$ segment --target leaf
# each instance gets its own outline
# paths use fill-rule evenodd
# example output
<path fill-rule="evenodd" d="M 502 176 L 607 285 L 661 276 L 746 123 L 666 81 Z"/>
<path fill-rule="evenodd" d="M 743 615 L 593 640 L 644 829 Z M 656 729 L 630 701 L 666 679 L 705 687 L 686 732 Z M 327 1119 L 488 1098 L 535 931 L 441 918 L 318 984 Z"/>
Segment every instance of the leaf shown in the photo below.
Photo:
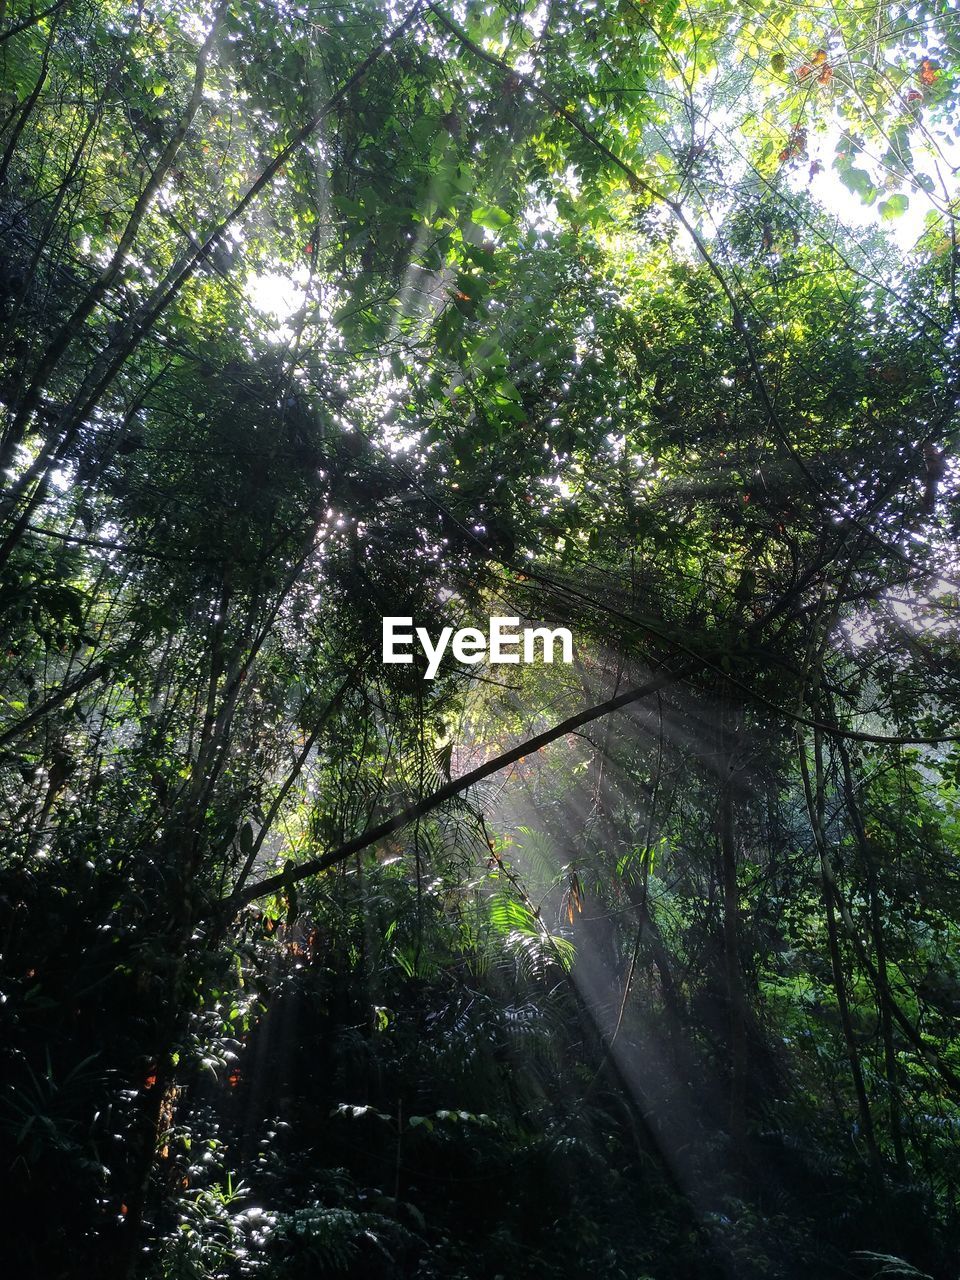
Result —
<path fill-rule="evenodd" d="M 852 165 L 838 164 L 837 166 L 839 177 L 848 190 L 859 196 L 867 204 L 871 204 L 876 197 L 877 190 L 870 174 L 865 170 Z"/>
<path fill-rule="evenodd" d="M 929 58 L 924 58 L 921 62 L 917 77 L 924 86 L 929 86 L 933 85 L 939 75 L 939 67 Z"/>
<path fill-rule="evenodd" d="M 554 953 L 554 957 L 564 971 L 570 971 L 576 954 L 576 949 L 571 941 L 558 935 L 550 935 L 547 940 L 550 944 Z"/>
<path fill-rule="evenodd" d="M 857 1251 L 852 1255 L 873 1263 L 882 1264 L 879 1271 L 874 1274 L 878 1276 L 895 1276 L 907 1278 L 914 1280 L 934 1280 L 929 1274 L 919 1271 L 903 1259 L 897 1256 L 869 1251 Z"/>
<path fill-rule="evenodd" d="M 500 207 L 493 205 L 476 207 L 472 214 L 472 221 L 491 231 L 501 230 L 510 225 L 512 221 L 510 214 Z"/>
<path fill-rule="evenodd" d="M 369 1116 L 392 1124 L 393 1117 L 369 1105 L 360 1105 L 343 1103 L 332 1109 L 331 1116 L 341 1116 L 358 1119 Z"/>
<path fill-rule="evenodd" d="M 498 933 L 509 934 L 516 931 L 531 936 L 539 936 L 536 919 L 525 905 L 506 893 L 500 893 L 491 898 L 489 907 L 491 923 Z"/>
<path fill-rule="evenodd" d="M 909 198 L 903 194 L 895 194 L 878 204 L 878 209 L 883 220 L 889 221 L 902 216 L 906 211 L 909 205 Z"/>

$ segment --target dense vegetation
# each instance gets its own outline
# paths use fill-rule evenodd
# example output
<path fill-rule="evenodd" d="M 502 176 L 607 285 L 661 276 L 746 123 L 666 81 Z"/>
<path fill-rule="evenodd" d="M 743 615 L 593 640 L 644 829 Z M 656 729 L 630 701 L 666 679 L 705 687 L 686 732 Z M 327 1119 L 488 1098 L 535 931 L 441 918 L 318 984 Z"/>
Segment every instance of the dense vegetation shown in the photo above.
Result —
<path fill-rule="evenodd" d="M 784 0 L 543 0 L 542 4 L 359 0 L 0 0 L 0 1028 L 0 1170 L 9 1274 L 33 1278 L 566 1278 L 955 1277 L 960 1236 L 960 655 L 955 468 L 958 368 L 957 9 L 946 0 L 807 6 Z M 388 667 L 379 658 L 383 614 L 460 626 L 505 613 L 574 630 L 573 665 Z"/>

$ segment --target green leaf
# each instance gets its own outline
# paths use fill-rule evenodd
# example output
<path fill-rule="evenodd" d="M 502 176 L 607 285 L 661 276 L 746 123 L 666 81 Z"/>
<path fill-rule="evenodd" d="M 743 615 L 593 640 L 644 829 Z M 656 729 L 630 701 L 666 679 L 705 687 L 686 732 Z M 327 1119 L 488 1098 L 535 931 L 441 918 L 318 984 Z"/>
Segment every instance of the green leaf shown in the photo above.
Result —
<path fill-rule="evenodd" d="M 848 190 L 859 196 L 865 203 L 870 204 L 876 198 L 877 190 L 871 176 L 866 170 L 850 165 L 843 164 L 837 166 L 839 175 L 841 180 Z"/>
<path fill-rule="evenodd" d="M 501 230 L 510 225 L 512 221 L 511 215 L 501 208 L 494 205 L 476 207 L 472 214 L 472 221 L 491 231 Z"/>
<path fill-rule="evenodd" d="M 878 209 L 883 220 L 892 220 L 903 215 L 909 206 L 909 198 L 903 194 L 891 195 L 887 200 L 879 202 Z"/>

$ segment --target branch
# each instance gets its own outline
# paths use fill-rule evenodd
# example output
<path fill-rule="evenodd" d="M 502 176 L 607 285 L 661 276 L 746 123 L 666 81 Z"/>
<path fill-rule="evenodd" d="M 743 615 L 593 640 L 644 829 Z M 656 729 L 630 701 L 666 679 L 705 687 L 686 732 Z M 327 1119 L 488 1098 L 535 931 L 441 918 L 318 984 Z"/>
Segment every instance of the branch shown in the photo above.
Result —
<path fill-rule="evenodd" d="M 107 661 L 102 661 L 92 665 L 65 684 L 54 694 L 30 713 L 0 733 L 0 747 L 4 747 L 21 735 L 84 688 L 109 672 L 111 664 Z"/>
<path fill-rule="evenodd" d="M 690 662 L 676 670 L 662 672 L 645 683 L 569 717 L 552 728 L 532 737 L 447 784 L 416 803 L 406 806 L 378 825 L 352 838 L 334 850 L 258 882 L 238 893 L 231 894 L 216 909 L 217 914 L 233 915 L 253 901 L 288 887 L 292 884 L 320 873 L 377 843 L 465 791 L 470 787 L 586 724 L 643 699 L 681 678 L 694 668 Z"/>
<path fill-rule="evenodd" d="M 56 3 L 41 11 L 30 15 L 0 34 L 0 45 L 30 27 L 39 23 L 45 18 L 56 12 L 66 4 L 67 0 L 56 0 Z"/>

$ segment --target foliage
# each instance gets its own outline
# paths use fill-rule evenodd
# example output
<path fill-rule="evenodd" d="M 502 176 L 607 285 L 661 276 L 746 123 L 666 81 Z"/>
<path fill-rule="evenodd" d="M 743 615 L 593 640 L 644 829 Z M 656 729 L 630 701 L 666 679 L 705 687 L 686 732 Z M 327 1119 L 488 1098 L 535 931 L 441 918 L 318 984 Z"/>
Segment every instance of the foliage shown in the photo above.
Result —
<path fill-rule="evenodd" d="M 750 1278 L 952 1274 L 958 1236 L 960 934 L 957 579 L 957 35 L 953 8 L 928 2 L 835 9 L 721 0 L 553 0 L 549 5 L 272 0 L 0 1 L 0 1119 L 3 1190 L 20 1276 L 230 1280 L 243 1276 Z M 573 665 L 466 667 L 445 656 L 438 678 L 378 661 L 384 614 L 462 627 L 497 612 L 574 629 Z"/>

